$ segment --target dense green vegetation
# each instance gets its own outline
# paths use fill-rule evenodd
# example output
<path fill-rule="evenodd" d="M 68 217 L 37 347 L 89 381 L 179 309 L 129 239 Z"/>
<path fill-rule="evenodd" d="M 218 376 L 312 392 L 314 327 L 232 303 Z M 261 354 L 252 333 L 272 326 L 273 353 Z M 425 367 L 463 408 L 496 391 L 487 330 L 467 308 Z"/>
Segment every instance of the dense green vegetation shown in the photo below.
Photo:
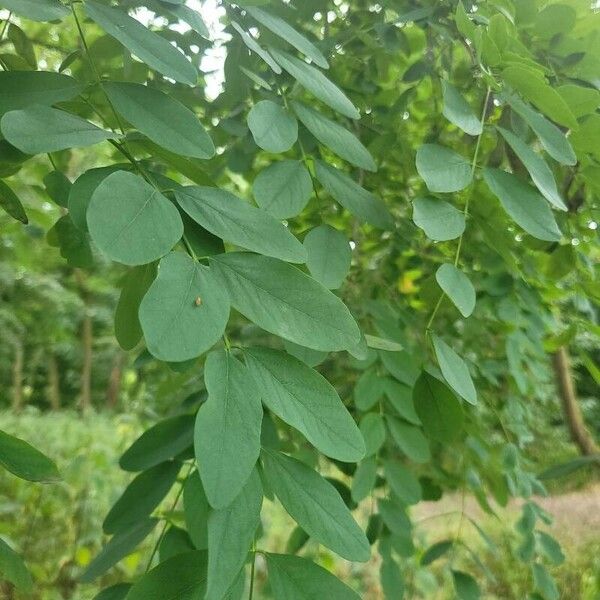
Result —
<path fill-rule="evenodd" d="M 441 598 L 595 599 L 600 590 L 598 544 L 573 500 L 573 538 L 559 518 L 563 493 L 597 494 L 600 426 L 598 192 L 600 185 L 600 13 L 585 0 L 412 1 L 252 0 L 241 2 L 0 0 L 0 449 L 2 508 L 0 523 L 0 593 L 8 598 L 159 599 Z M 213 57 L 225 56 L 222 71 L 210 72 Z"/>

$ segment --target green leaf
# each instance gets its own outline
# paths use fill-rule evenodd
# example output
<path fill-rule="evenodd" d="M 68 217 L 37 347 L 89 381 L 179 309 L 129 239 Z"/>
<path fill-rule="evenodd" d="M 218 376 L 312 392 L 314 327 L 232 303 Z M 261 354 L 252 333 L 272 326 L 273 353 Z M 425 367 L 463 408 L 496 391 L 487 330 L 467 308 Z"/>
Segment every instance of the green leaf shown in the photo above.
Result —
<path fill-rule="evenodd" d="M 269 53 L 269 52 L 263 49 L 258 42 L 237 23 L 235 21 L 231 21 L 232 27 L 237 31 L 245 45 L 253 52 L 259 56 L 271 69 L 271 70 L 277 74 L 281 74 L 282 70 L 281 68 Z"/>
<path fill-rule="evenodd" d="M 387 460 L 384 464 L 384 471 L 389 485 L 392 491 L 395 495 L 403 504 L 410 505 L 418 503 L 422 498 L 422 490 L 419 481 L 413 473 L 399 462 L 394 460 Z"/>
<path fill-rule="evenodd" d="M 285 152 L 291 148 L 298 138 L 298 124 L 296 118 L 283 107 L 269 100 L 262 100 L 253 106 L 248 115 L 248 126 L 257 145 L 264 150 L 274 153 L 280 153 Z"/>
<path fill-rule="evenodd" d="M 135 83 L 119 82 L 107 82 L 102 85 L 113 106 L 128 122 L 154 142 L 174 153 L 201 159 L 208 159 L 213 157 L 215 153 L 213 142 L 194 113 L 178 101 L 157 89 Z"/>
<path fill-rule="evenodd" d="M 284 421 L 301 432 L 315 447 L 326 455 L 345 462 L 356 462 L 364 456 L 365 448 L 361 433 L 333 387 L 323 376 L 297 359 L 280 351 L 264 348 L 251 348 L 244 351 L 249 369 L 259 389 L 261 397 L 266 406 Z"/>
<path fill-rule="evenodd" d="M 413 220 L 415 224 L 422 229 L 429 238 L 435 241 L 446 241 L 454 239 L 460 236 L 465 231 L 465 219 L 464 214 L 446 201 L 429 197 L 420 197 L 413 200 Z"/>
<path fill-rule="evenodd" d="M 452 123 L 468 134 L 474 136 L 480 135 L 483 131 L 482 124 L 479 118 L 475 115 L 470 106 L 456 88 L 446 81 L 442 81 L 443 95 L 443 115 Z"/>
<path fill-rule="evenodd" d="M 307 255 L 306 264 L 312 276 L 329 289 L 337 289 L 342 285 L 350 269 L 352 253 L 348 240 L 342 232 L 328 225 L 321 225 L 310 230 L 303 242 Z"/>
<path fill-rule="evenodd" d="M 186 414 L 165 419 L 145 431 L 124 453 L 119 460 L 119 464 L 122 469 L 128 471 L 143 471 L 168 460 L 173 459 L 185 450 L 191 447 L 193 443 L 194 417 Z"/>
<path fill-rule="evenodd" d="M 54 170 L 44 176 L 43 182 L 47 192 L 53 202 L 59 206 L 67 208 L 69 195 L 72 184 L 70 181 L 62 172 Z"/>
<path fill-rule="evenodd" d="M 263 254 L 291 262 L 302 263 L 306 261 L 306 252 L 303 246 L 283 224 L 267 213 L 253 206 L 227 191 L 212 187 L 198 186 L 179 188 L 175 193 L 178 203 L 189 216 L 206 229 L 215 235 L 238 246 Z"/>
<path fill-rule="evenodd" d="M 303 346 L 317 350 L 335 351 L 353 347 L 360 340 L 360 331 L 349 311 L 340 299 L 314 280 L 289 264 L 268 257 L 245 253 L 229 253 L 209 258 L 210 264 L 219 275 L 229 293 L 232 305 L 246 317 L 267 331 Z"/>
<path fill-rule="evenodd" d="M 578 457 L 570 461 L 551 466 L 538 475 L 539 480 L 545 480 L 563 477 L 572 473 L 591 464 L 596 463 L 600 464 L 600 454 Z"/>
<path fill-rule="evenodd" d="M 68 8 L 62 4 L 59 0 L 0 0 L 0 7 L 4 8 L 20 16 L 30 20 L 43 22 L 48 21 L 62 20 L 69 12 Z"/>
<path fill-rule="evenodd" d="M 125 171 L 117 171 L 107 177 L 98 185 L 93 194 L 87 210 L 87 221 L 90 234 L 95 243 L 109 258 L 127 265 L 139 265 L 151 262 L 167 254 L 183 235 L 183 223 L 176 208 L 165 196 L 139 176 Z"/>
<path fill-rule="evenodd" d="M 390 402 L 401 418 L 409 422 L 417 425 L 421 424 L 420 420 L 415 411 L 412 395 L 412 389 L 408 385 L 404 385 L 388 379 L 384 383 L 384 391 Z"/>
<path fill-rule="evenodd" d="M 114 133 L 106 131 L 79 117 L 57 109 L 44 106 L 36 105 L 20 110 L 10 111 L 3 115 L 0 121 L 0 127 L 5 139 L 18 149 L 27 154 L 49 153 L 70 148 L 89 146 L 111 138 L 118 137 Z"/>
<path fill-rule="evenodd" d="M 351 497 L 354 502 L 358 503 L 367 497 L 371 492 L 375 485 L 377 477 L 377 457 L 371 456 L 360 462 L 352 478 L 351 491 Z"/>
<path fill-rule="evenodd" d="M 387 558 L 382 561 L 380 568 L 380 579 L 385 599 L 388 600 L 395 600 L 399 598 L 403 598 L 405 589 L 404 579 L 399 567 L 393 559 Z"/>
<path fill-rule="evenodd" d="M 269 581 L 273 589 L 274 597 L 289 600 L 320 600 L 324 598 L 331 600 L 359 600 L 360 596 L 328 571 L 305 558 L 287 555 L 266 553 Z"/>
<path fill-rule="evenodd" d="M 536 535 L 539 546 L 542 552 L 553 564 L 558 565 L 562 564 L 565 560 L 565 557 L 562 551 L 561 546 L 557 540 L 545 532 L 537 530 Z"/>
<path fill-rule="evenodd" d="M 424 436 L 420 427 L 388 415 L 387 414 L 386 419 L 391 434 L 396 444 L 408 458 L 417 463 L 424 463 L 429 461 L 431 457 L 428 441 Z"/>
<path fill-rule="evenodd" d="M 158 549 L 159 563 L 178 554 L 194 550 L 195 548 L 187 531 L 174 525 L 170 525 L 163 536 L 159 543 Z"/>
<path fill-rule="evenodd" d="M 94 168 L 84 172 L 75 180 L 70 189 L 68 203 L 69 214 L 74 225 L 80 230 L 86 232 L 88 231 L 87 218 L 87 210 L 93 194 L 97 187 L 107 176 L 116 171 L 127 169 L 127 165 L 119 164 L 109 166 Z"/>
<path fill-rule="evenodd" d="M 477 405 L 477 394 L 470 374 L 467 366 L 463 359 L 449 346 L 440 338 L 432 333 L 432 340 L 435 352 L 440 368 L 445 379 L 453 390 L 460 396 L 472 405 Z"/>
<path fill-rule="evenodd" d="M 326 59 L 317 47 L 304 36 L 293 28 L 284 20 L 261 9 L 254 7 L 249 7 L 245 10 L 256 20 L 265 27 L 302 53 L 318 66 L 327 69 L 329 66 Z"/>
<path fill-rule="evenodd" d="M 206 496 L 198 471 L 194 471 L 187 479 L 184 485 L 183 490 L 184 516 L 186 528 L 194 545 L 198 549 L 208 549 L 208 520 L 211 509 Z"/>
<path fill-rule="evenodd" d="M 407 508 L 394 500 L 380 499 L 377 500 L 378 510 L 386 526 L 393 534 L 405 536 L 412 536 L 412 525 L 409 517 L 407 513 Z"/>
<path fill-rule="evenodd" d="M 125 600 L 128 593 L 132 586 L 130 583 L 119 583 L 104 589 L 94 596 L 92 600 Z"/>
<path fill-rule="evenodd" d="M 447 386 L 437 378 L 423 371 L 415 384 L 413 391 L 413 399 L 416 412 L 422 423 L 426 436 L 434 440 L 444 443 L 452 443 L 460 434 L 462 429 L 464 416 L 460 403 Z"/>
<path fill-rule="evenodd" d="M 567 104 L 556 90 L 547 83 L 544 77 L 537 71 L 521 65 L 515 65 L 505 68 L 502 72 L 502 79 L 552 120 L 568 128 L 577 129 L 578 125 L 577 120 L 571 112 Z"/>
<path fill-rule="evenodd" d="M 292 106 L 294 111 L 302 123 L 316 139 L 342 158 L 354 165 L 365 170 L 375 172 L 377 167 L 372 156 L 365 146 L 349 131 L 337 123 L 327 118 L 317 111 L 299 102 L 293 101 Z"/>
<path fill-rule="evenodd" d="M 356 406 L 362 411 L 366 411 L 372 408 L 380 399 L 383 396 L 385 389 L 384 385 L 385 379 L 372 370 L 368 370 L 361 375 L 356 384 L 354 390 L 354 395 Z"/>
<path fill-rule="evenodd" d="M 56 466 L 49 458 L 32 446 L 20 438 L 14 437 L 0 430 L 0 465 L 13 474 L 22 479 L 35 482 L 49 483 L 59 481 L 61 478 Z"/>
<path fill-rule="evenodd" d="M 169 12 L 190 26 L 193 30 L 206 39 L 210 41 L 210 33 L 199 12 L 185 5 L 182 1 L 179 5 L 171 3 L 167 10 Z M 168 1 L 169 0 L 164 0 L 163 5 Z"/>
<path fill-rule="evenodd" d="M 330 195 L 345 208 L 353 214 L 362 222 L 366 222 L 380 229 L 389 230 L 394 229 L 394 220 L 383 201 L 356 183 L 345 173 L 320 161 L 315 161 L 316 177 Z"/>
<path fill-rule="evenodd" d="M 341 114 L 352 119 L 359 119 L 360 115 L 359 111 L 341 90 L 316 68 L 297 58 L 287 53 L 269 46 L 269 52 L 281 67 L 297 80 L 299 84 L 311 93 L 325 104 Z"/>
<path fill-rule="evenodd" d="M 139 312 L 139 318 L 149 351 L 160 360 L 179 362 L 195 358 L 213 346 L 223 334 L 229 317 L 229 302 L 225 291 L 209 269 L 180 252 L 172 252 L 160 261 L 158 275 L 141 302 Z"/>
<path fill-rule="evenodd" d="M 306 364 L 310 367 L 314 367 L 323 362 L 327 358 L 328 354 L 327 352 L 313 350 L 286 340 L 284 340 L 283 343 L 286 352 Z"/>
<path fill-rule="evenodd" d="M 443 540 L 432 545 L 425 551 L 421 558 L 420 563 L 422 566 L 426 566 L 432 563 L 443 556 L 452 548 L 453 544 L 453 540 Z"/>
<path fill-rule="evenodd" d="M 472 179 L 472 167 L 466 159 L 452 150 L 436 144 L 424 144 L 418 148 L 416 156 L 416 165 L 418 173 L 424 180 L 429 190 L 433 192 L 454 192 L 462 190 L 469 185 Z"/>
<path fill-rule="evenodd" d="M 529 173 L 534 183 L 543 196 L 553 205 L 560 210 L 568 210 L 557 188 L 553 173 L 547 163 L 524 142 L 510 131 L 499 127 L 498 129 L 506 141 L 521 161 Z"/>
<path fill-rule="evenodd" d="M 309 172 L 301 161 L 293 160 L 283 160 L 270 165 L 259 173 L 253 184 L 253 195 L 258 205 L 269 214 L 278 219 L 286 219 L 296 216 L 305 208 L 313 191 L 311 177 Z"/>
<path fill-rule="evenodd" d="M 4 181 L 0 180 L 0 205 L 6 212 L 8 214 L 15 219 L 25 224 L 28 224 L 28 218 L 23 206 L 19 199 L 9 186 Z"/>
<path fill-rule="evenodd" d="M 168 461 L 155 466 L 137 475 L 126 488 L 123 493 L 111 508 L 103 523 L 103 529 L 105 533 L 117 533 L 127 529 L 141 520 L 146 519 L 160 503 L 169 491 L 176 480 L 181 465 L 177 462 Z"/>
<path fill-rule="evenodd" d="M 459 600 L 479 600 L 481 597 L 481 592 L 476 580 L 470 575 L 464 572 L 452 570 L 453 583 L 458 599 Z"/>
<path fill-rule="evenodd" d="M 206 587 L 206 571 L 207 557 L 206 552 L 197 550 L 174 556 L 159 564 L 141 577 L 132 587 L 125 600 L 200 600 L 204 598 Z"/>
<path fill-rule="evenodd" d="M 33 592 L 33 580 L 22 558 L 0 537 L 0 576 L 4 579 L 11 583 L 19 590 L 29 593 Z"/>
<path fill-rule="evenodd" d="M 596 89 L 570 84 L 565 84 L 555 89 L 566 102 L 574 116 L 578 118 L 590 114 L 594 114 L 600 103 L 600 92 Z"/>
<path fill-rule="evenodd" d="M 91 0 L 85 0 L 85 10 L 88 16 L 107 33 L 116 39 L 132 53 L 154 70 L 181 83 L 195 86 L 197 79 L 197 71 L 187 58 L 165 38 L 149 30 L 137 20 L 129 16 L 125 11 L 98 3 Z"/>
<path fill-rule="evenodd" d="M 135 267 L 127 273 L 116 308 L 114 322 L 115 336 L 120 346 L 125 350 L 131 350 L 136 346 L 142 337 L 142 331 L 138 315 L 140 303 L 156 276 L 156 263 Z"/>
<path fill-rule="evenodd" d="M 378 413 L 368 413 L 360 420 L 359 428 L 363 438 L 366 449 L 364 456 L 368 457 L 377 454 L 377 453 L 384 443 L 386 438 L 386 432 L 383 417 Z"/>
<path fill-rule="evenodd" d="M 468 277 L 454 265 L 450 263 L 445 263 L 439 267 L 436 273 L 436 280 L 443 291 L 466 319 L 472 314 L 475 307 L 476 299 L 476 295 L 474 287 Z"/>
<path fill-rule="evenodd" d="M 353 518 L 336 489 L 317 473 L 299 461 L 285 455 L 265 450 L 263 454 L 265 473 L 269 485 L 279 499 L 286 510 L 303 529 L 313 538 L 348 560 L 364 562 L 370 558 L 370 548 L 367 538 Z"/>
<path fill-rule="evenodd" d="M 413 385 L 419 374 L 419 370 L 418 363 L 413 356 L 406 351 L 392 352 L 383 350 L 378 352 L 385 367 L 391 375 L 399 381 L 409 386 Z M 386 392 L 389 388 L 389 383 L 386 383 Z"/>
<path fill-rule="evenodd" d="M 194 435 L 194 448 L 202 483 L 209 502 L 214 508 L 222 508 L 230 504 L 239 493 L 252 472 L 260 453 L 260 436 L 263 410 L 260 395 L 247 368 L 228 351 L 220 350 L 209 353 L 204 368 L 205 383 L 208 393 L 208 400 L 202 405 L 197 414 Z"/>
<path fill-rule="evenodd" d="M 260 515 L 263 497 L 263 489 L 258 471 L 254 469 L 241 491 L 227 507 L 220 510 L 215 510 L 210 513 L 208 524 L 208 580 L 206 596 L 206 600 L 222 600 L 240 572 L 248 556 L 257 529 L 260 523 Z"/>
<path fill-rule="evenodd" d="M 48 243 L 59 248 L 61 256 L 66 259 L 68 264 L 73 267 L 88 268 L 93 264 L 93 257 L 89 241 L 89 236 L 85 233 L 76 228 L 68 214 L 66 214 L 57 221 L 48 233 Z"/>
<path fill-rule="evenodd" d="M 403 350 L 403 346 L 400 344 L 394 341 L 376 336 L 365 334 L 365 340 L 369 348 L 377 349 L 392 352 L 398 352 Z"/>
<path fill-rule="evenodd" d="M 70 100 L 80 94 L 85 87 L 70 76 L 52 72 L 38 71 L 1 71 L 0 76 L 0 115 L 9 111 L 21 109 L 34 105 L 50 105 L 60 102 Z"/>
<path fill-rule="evenodd" d="M 560 594 L 555 582 L 544 566 L 539 563 L 534 563 L 532 566 L 532 570 L 535 588 L 542 596 L 546 600 L 559 600 Z"/>
<path fill-rule="evenodd" d="M 159 520 L 157 519 L 142 519 L 131 526 L 115 534 L 102 549 L 99 554 L 95 557 L 80 576 L 79 580 L 84 583 L 88 583 L 92 581 L 103 574 L 135 550 L 144 539 L 152 532 Z"/>
<path fill-rule="evenodd" d="M 483 173 L 484 179 L 491 191 L 499 200 L 505 210 L 514 221 L 528 233 L 540 240 L 557 242 L 563 236 L 557 225 L 551 210 L 544 200 L 534 189 L 514 175 L 498 169 L 486 168 Z"/>
<path fill-rule="evenodd" d="M 537 135 L 546 151 L 556 160 L 562 164 L 571 166 L 577 164 L 577 159 L 572 147 L 564 133 L 556 126 L 534 110 L 519 98 L 513 95 L 508 95 L 506 98 L 512 109 L 520 116 L 524 119 Z"/>

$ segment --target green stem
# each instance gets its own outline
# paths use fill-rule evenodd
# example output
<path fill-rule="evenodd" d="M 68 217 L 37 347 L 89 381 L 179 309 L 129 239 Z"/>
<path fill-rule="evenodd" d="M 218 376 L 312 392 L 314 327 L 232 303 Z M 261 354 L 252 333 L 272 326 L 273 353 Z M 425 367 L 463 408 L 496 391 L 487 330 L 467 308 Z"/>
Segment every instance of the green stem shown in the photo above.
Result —
<path fill-rule="evenodd" d="M 252 558 L 251 568 L 250 581 L 250 586 L 248 600 L 252 600 L 254 592 L 255 570 L 256 552 L 255 548 L 255 544 L 253 541 Z"/>

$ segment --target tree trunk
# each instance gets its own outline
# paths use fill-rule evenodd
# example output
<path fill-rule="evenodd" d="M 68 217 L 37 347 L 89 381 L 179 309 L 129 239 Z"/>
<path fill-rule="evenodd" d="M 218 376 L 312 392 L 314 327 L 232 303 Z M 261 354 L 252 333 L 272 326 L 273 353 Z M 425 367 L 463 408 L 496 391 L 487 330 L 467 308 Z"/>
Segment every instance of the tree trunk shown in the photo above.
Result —
<path fill-rule="evenodd" d="M 106 395 L 107 408 L 113 409 L 117 406 L 119 399 L 119 395 L 121 388 L 122 371 L 124 360 L 124 353 L 119 351 L 114 358 L 109 378 Z"/>
<path fill-rule="evenodd" d="M 48 389 L 47 387 L 48 399 L 52 410 L 59 410 L 61 405 L 60 388 L 60 378 L 58 364 L 55 354 L 50 353 L 48 357 L 47 374 L 48 372 Z"/>
<path fill-rule="evenodd" d="M 92 319 L 86 306 L 82 327 L 82 345 L 83 361 L 81 374 L 80 407 L 83 412 L 88 411 L 91 407 L 91 384 L 92 362 L 92 352 L 93 338 Z"/>
<path fill-rule="evenodd" d="M 12 402 L 12 407 L 15 412 L 20 412 L 23 407 L 23 379 L 24 357 L 24 351 L 22 343 L 20 341 L 16 341 L 15 346 L 15 354 L 13 366 L 13 379 Z"/>
<path fill-rule="evenodd" d="M 585 425 L 578 402 L 570 368 L 568 352 L 566 347 L 562 347 L 552 354 L 553 365 L 563 409 L 564 416 L 572 439 L 579 449 L 581 454 L 586 455 L 590 455 L 600 453 L 600 449 L 596 444 Z"/>

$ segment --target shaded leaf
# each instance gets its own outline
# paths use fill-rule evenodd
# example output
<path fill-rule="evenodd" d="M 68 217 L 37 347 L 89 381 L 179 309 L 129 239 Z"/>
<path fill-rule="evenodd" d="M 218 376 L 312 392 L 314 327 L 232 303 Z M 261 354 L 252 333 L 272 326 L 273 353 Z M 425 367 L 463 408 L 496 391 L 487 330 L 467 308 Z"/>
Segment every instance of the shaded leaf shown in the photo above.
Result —
<path fill-rule="evenodd" d="M 61 478 L 57 468 L 53 461 L 41 452 L 25 441 L 21 439 L 0 431 L 0 465 L 13 474 L 22 479 L 35 482 L 49 483 L 59 481 Z"/>
<path fill-rule="evenodd" d="M 463 213 L 457 210 L 454 206 L 443 200 L 427 197 L 416 198 L 413 202 L 413 220 L 415 224 L 422 229 L 429 238 L 435 241 L 446 241 L 454 239 L 460 236 L 465 231 L 465 218 Z"/>
<path fill-rule="evenodd" d="M 462 358 L 438 336 L 432 334 L 432 341 L 437 359 L 444 378 L 455 392 L 469 403 L 474 405 L 477 404 L 477 395 L 468 367 Z"/>
<path fill-rule="evenodd" d="M 442 290 L 458 309 L 465 318 L 469 317 L 472 313 L 475 307 L 476 299 L 476 295 L 474 287 L 468 277 L 454 265 L 450 263 L 445 263 L 439 267 L 436 273 L 436 279 Z"/>

